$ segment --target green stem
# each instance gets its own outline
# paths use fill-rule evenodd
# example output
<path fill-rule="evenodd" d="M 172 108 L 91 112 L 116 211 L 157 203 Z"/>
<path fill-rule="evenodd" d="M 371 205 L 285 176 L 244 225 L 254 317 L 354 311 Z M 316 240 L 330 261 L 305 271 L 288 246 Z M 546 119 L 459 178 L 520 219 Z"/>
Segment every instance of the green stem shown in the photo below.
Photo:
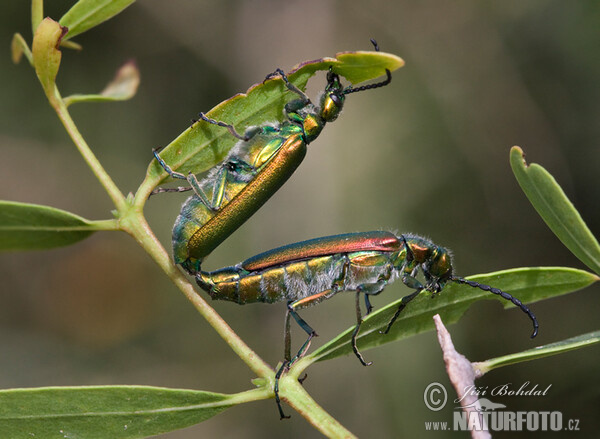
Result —
<path fill-rule="evenodd" d="M 43 19 L 43 0 L 32 0 L 31 14 L 32 24 L 32 34 L 35 35 L 36 30 L 38 26 Z"/>
<path fill-rule="evenodd" d="M 153 190 L 158 183 L 147 175 L 143 182 L 141 184 L 136 192 L 133 203 L 134 206 L 142 208 Z"/>
<path fill-rule="evenodd" d="M 120 230 L 118 221 L 114 219 L 104 220 L 89 221 L 88 226 L 97 231 L 116 231 Z"/>
<path fill-rule="evenodd" d="M 272 393 L 266 387 L 262 387 L 228 395 L 226 402 L 228 406 L 230 404 L 234 405 L 262 400 L 268 399 L 272 397 Z"/>
<path fill-rule="evenodd" d="M 355 436 L 313 400 L 303 387 L 298 381 L 298 374 L 291 372 L 282 377 L 280 381 L 280 397 L 293 408 L 321 433 L 327 437 L 340 438 L 355 438 Z"/>
<path fill-rule="evenodd" d="M 124 196 L 104 169 L 83 138 L 70 115 L 64 102 L 60 95 L 58 89 L 54 87 L 54 94 L 46 93 L 50 103 L 57 113 L 58 116 L 83 158 L 105 189 L 115 205 L 118 211 L 123 211 L 126 207 L 126 201 Z"/>

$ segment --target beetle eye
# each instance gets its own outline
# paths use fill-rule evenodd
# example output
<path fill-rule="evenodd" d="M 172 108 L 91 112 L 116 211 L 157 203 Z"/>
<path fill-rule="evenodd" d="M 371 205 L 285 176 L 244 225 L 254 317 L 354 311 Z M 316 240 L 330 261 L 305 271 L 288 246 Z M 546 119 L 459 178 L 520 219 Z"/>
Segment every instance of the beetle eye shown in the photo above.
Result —
<path fill-rule="evenodd" d="M 342 101 L 339 95 L 332 93 L 330 96 L 330 97 L 333 102 L 337 107 L 341 107 L 342 103 Z"/>
<path fill-rule="evenodd" d="M 321 105 L 321 116 L 325 122 L 332 122 L 337 118 L 341 111 L 343 106 L 344 100 L 344 96 L 334 92 L 330 92 L 324 94 L 322 98 Z"/>

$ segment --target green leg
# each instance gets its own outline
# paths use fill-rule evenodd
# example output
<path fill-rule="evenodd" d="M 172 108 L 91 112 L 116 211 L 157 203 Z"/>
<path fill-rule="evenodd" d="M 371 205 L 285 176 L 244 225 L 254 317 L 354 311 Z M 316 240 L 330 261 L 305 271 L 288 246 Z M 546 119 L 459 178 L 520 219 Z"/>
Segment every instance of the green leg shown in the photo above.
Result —
<path fill-rule="evenodd" d="M 285 355 L 284 361 L 278 370 L 275 376 L 274 392 L 276 402 L 281 419 L 289 418 L 290 416 L 284 414 L 279 395 L 279 381 L 283 373 L 288 370 L 291 365 L 305 354 L 310 345 L 312 338 L 318 335 L 297 313 L 294 309 L 294 304 L 297 302 L 290 302 L 287 306 L 284 335 Z M 293 358 L 291 358 L 291 339 L 290 316 L 292 316 L 300 326 L 308 335 L 307 339 Z M 321 296 L 321 293 L 314 296 Z"/>
<path fill-rule="evenodd" d="M 373 308 L 370 303 L 369 296 L 381 293 L 387 284 L 389 276 L 385 276 L 376 283 L 371 285 L 361 285 L 356 289 L 355 303 L 357 323 L 352 334 L 351 343 L 353 351 L 363 366 L 370 366 L 373 362 L 366 362 L 357 347 L 357 339 L 363 320 L 360 305 L 360 294 L 365 294 L 365 299 L 366 311 L 365 317 L 371 312 Z"/>
<path fill-rule="evenodd" d="M 298 324 L 308 335 L 307 339 L 302 345 L 294 357 L 290 359 L 286 357 L 286 361 L 289 361 L 290 366 L 296 361 L 304 356 L 310 345 L 312 338 L 318 335 L 299 315 L 294 309 L 293 303 L 288 305 L 288 313 L 285 320 L 289 320 L 290 315 L 295 319 Z M 290 326 L 291 325 L 287 324 L 286 331 L 286 351 L 288 347 L 288 343 L 291 347 L 291 341 Z M 290 352 L 286 352 L 286 356 L 290 354 Z M 315 296 L 320 296 L 321 292 L 320 294 Z"/>
<path fill-rule="evenodd" d="M 386 271 L 379 276 L 378 280 L 375 284 L 363 285 L 359 285 L 356 291 L 356 308 L 357 324 L 353 332 L 351 342 L 353 350 L 360 362 L 365 366 L 370 366 L 373 362 L 366 362 L 357 347 L 357 339 L 363 320 L 360 307 L 360 294 L 363 293 L 365 302 L 366 310 L 365 317 L 369 315 L 373 309 L 369 297 L 373 295 L 378 295 L 383 291 L 389 280 L 392 274 L 392 265 L 388 265 Z"/>

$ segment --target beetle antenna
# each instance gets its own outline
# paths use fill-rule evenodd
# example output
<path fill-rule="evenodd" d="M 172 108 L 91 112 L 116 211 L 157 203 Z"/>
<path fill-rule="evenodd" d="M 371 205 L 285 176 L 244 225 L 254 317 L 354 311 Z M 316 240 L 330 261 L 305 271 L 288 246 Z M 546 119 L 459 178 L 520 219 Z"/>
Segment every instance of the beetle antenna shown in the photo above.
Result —
<path fill-rule="evenodd" d="M 379 52 L 380 50 L 377 42 L 374 38 L 370 38 L 370 41 L 373 45 L 376 52 Z"/>
<path fill-rule="evenodd" d="M 159 187 L 152 191 L 149 196 L 155 195 L 161 193 L 169 193 L 174 192 L 178 193 L 185 192 L 193 190 L 193 188 L 191 187 L 185 187 L 165 188 L 161 188 Z"/>
<path fill-rule="evenodd" d="M 389 69 L 385 69 L 386 74 L 387 78 L 379 83 L 370 84 L 356 88 L 349 86 L 343 90 L 343 94 L 346 95 L 352 93 L 382 87 L 387 85 L 391 82 L 392 76 L 391 78 L 391 73 Z M 373 45 L 376 52 L 380 51 L 378 44 L 375 39 L 371 38 L 370 40 Z"/>
<path fill-rule="evenodd" d="M 500 296 L 504 299 L 508 300 L 518 307 L 529 316 L 530 319 L 532 320 L 534 329 L 531 338 L 535 338 L 538 333 L 539 325 L 537 319 L 531 310 L 524 304 L 520 300 L 509 294 L 497 288 L 492 287 L 487 285 L 472 281 L 459 277 L 454 276 L 449 279 L 454 282 L 468 285 L 472 287 L 487 291 Z"/>

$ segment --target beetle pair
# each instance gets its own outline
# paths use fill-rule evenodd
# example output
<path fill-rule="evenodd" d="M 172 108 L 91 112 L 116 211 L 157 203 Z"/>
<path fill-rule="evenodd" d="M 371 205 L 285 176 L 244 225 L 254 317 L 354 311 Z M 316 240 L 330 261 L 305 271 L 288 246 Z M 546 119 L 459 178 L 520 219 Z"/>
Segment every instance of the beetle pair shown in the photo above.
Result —
<path fill-rule="evenodd" d="M 211 119 L 200 112 L 203 121 L 228 129 L 239 141 L 222 163 L 211 170 L 206 178 L 200 181 L 192 174 L 187 176 L 173 171 L 155 150 L 154 156 L 170 177 L 188 180 L 190 187 L 175 191 L 193 190 L 194 194 L 184 203 L 173 230 L 173 248 L 175 262 L 181 265 L 213 299 L 234 301 L 240 303 L 287 301 L 284 362 L 276 373 L 275 396 L 281 418 L 285 417 L 279 400 L 278 380 L 291 364 L 304 355 L 316 333 L 298 314 L 298 310 L 325 300 L 342 291 L 355 291 L 357 321 L 351 341 L 354 352 L 363 365 L 368 365 L 357 347 L 357 339 L 363 319 L 359 296 L 364 296 L 367 316 L 371 311 L 370 296 L 380 294 L 386 285 L 398 279 L 414 291 L 402 299 L 396 313 L 383 332 L 387 333 L 405 306 L 423 290 L 436 294 L 449 282 L 461 283 L 496 294 L 518 306 L 531 318 L 534 328 L 532 338 L 538 333 L 538 322 L 528 307 L 506 292 L 455 276 L 448 250 L 416 235 L 396 235 L 386 232 L 355 233 L 325 237 L 288 245 L 257 255 L 237 265 L 210 272 L 202 271 L 202 261 L 209 254 L 264 204 L 288 179 L 305 157 L 307 145 L 317 138 L 326 123 L 334 121 L 340 115 L 347 94 L 386 86 L 392 79 L 388 69 L 384 81 L 355 88 L 342 86 L 339 76 L 330 68 L 325 89 L 318 105 L 313 104 L 305 93 L 292 84 L 280 69 L 267 76 L 265 81 L 278 76 L 283 80 L 288 90 L 300 96 L 284 106 L 285 120 L 279 124 L 266 123 L 249 129 L 241 136 L 232 125 Z M 292 317 L 307 334 L 307 338 L 295 355 L 291 355 L 290 321 Z M 425 284 L 416 279 L 419 272 L 424 276 Z"/>

